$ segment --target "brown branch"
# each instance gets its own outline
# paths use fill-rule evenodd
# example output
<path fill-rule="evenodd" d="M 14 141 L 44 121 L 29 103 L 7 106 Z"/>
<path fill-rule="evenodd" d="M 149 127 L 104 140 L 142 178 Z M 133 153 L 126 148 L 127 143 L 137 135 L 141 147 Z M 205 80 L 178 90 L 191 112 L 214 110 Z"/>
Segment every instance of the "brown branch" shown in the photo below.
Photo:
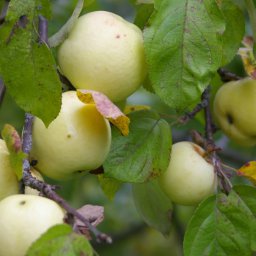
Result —
<path fill-rule="evenodd" d="M 44 43 L 48 45 L 48 23 L 47 19 L 46 19 L 41 15 L 40 14 L 38 18 L 39 22 L 38 26 L 39 34 L 39 43 Z"/>
<path fill-rule="evenodd" d="M 225 82 L 234 81 L 242 79 L 242 77 L 238 76 L 235 74 L 223 68 L 219 68 L 217 71 L 220 76 L 222 81 Z"/>
<path fill-rule="evenodd" d="M 213 129 L 214 125 L 213 124 L 212 117 L 210 109 L 210 103 L 209 105 L 210 99 L 210 85 L 204 92 L 202 95 L 202 100 L 206 100 L 208 103 L 206 107 L 204 108 L 205 124 L 205 136 L 206 140 L 205 147 L 206 151 L 208 152 L 216 173 L 220 179 L 221 184 L 224 191 L 228 194 L 232 188 L 232 186 L 228 178 L 225 173 L 224 169 L 222 167 L 221 161 L 218 155 L 217 154 L 216 150 L 220 150 L 219 149 L 215 144 L 213 137 L 213 133 L 214 133 Z"/>
<path fill-rule="evenodd" d="M 0 77 L 0 106 L 2 103 L 5 95 L 6 89 L 6 88 L 2 79 Z"/>
<path fill-rule="evenodd" d="M 56 186 L 48 184 L 44 182 L 38 180 L 31 175 L 30 168 L 30 164 L 28 159 L 24 159 L 23 164 L 23 179 L 24 185 L 36 189 L 48 198 L 53 200 L 59 204 L 62 208 L 66 210 L 69 216 L 75 217 L 84 223 L 96 238 L 96 242 L 102 242 L 111 243 L 112 241 L 111 237 L 99 231 L 82 215 L 73 208 L 61 197 L 55 192 Z M 32 137 L 33 115 L 26 113 L 25 118 L 24 128 L 22 134 L 22 149 L 24 153 L 29 154 L 32 146 Z"/>
<path fill-rule="evenodd" d="M 0 25 L 4 23 L 8 8 L 9 4 L 9 1 L 6 0 L 4 3 L 3 7 L 0 14 Z"/>

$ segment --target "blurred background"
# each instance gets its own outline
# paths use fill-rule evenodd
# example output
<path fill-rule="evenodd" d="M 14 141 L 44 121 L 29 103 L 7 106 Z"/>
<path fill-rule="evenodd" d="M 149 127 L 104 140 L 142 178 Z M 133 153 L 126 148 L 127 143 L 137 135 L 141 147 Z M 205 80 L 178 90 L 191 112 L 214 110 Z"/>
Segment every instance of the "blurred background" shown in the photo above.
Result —
<path fill-rule="evenodd" d="M 182 242 L 186 226 L 194 210 L 194 207 L 177 206 L 173 206 L 174 212 L 172 219 L 172 229 L 171 234 L 167 237 L 146 225 L 137 211 L 133 199 L 131 186 L 128 184 L 124 184 L 112 200 L 106 197 L 103 192 L 95 175 L 87 175 L 82 178 L 66 182 L 61 182 L 57 183 L 61 186 L 60 194 L 69 201 L 72 206 L 78 208 L 86 204 L 93 204 L 105 206 L 105 220 L 98 226 L 101 231 L 105 232 L 113 237 L 113 245 L 105 245 L 93 244 L 97 253 L 102 256 L 118 255 L 123 256 L 168 256 L 178 256 L 182 255 Z M 256 151 L 255 148 L 246 149 L 238 146 L 228 140 L 225 136 L 218 132 L 215 137 L 218 145 L 224 149 L 221 155 L 225 163 L 229 164 L 235 168 L 239 167 L 247 161 L 254 159 Z M 135 16 L 136 8 L 133 0 L 87 0 L 85 4 L 84 12 L 88 12 L 99 9 L 113 12 L 122 16 L 126 19 L 132 22 Z M 140 89 L 127 99 L 127 104 L 142 105 L 148 105 L 163 115 L 170 124 L 176 119 L 175 113 L 160 101 L 158 97 L 142 89 Z M 77 0 L 56 0 L 52 2 L 52 19 L 49 23 L 49 35 L 54 34 L 67 20 L 72 13 Z M 23 111 L 19 109 L 7 92 L 0 110 L 0 130 L 5 123 L 12 124 L 20 133 L 22 130 L 24 115 Z M 190 134 L 190 130 L 193 129 L 203 133 L 204 129 L 203 117 L 199 114 L 194 120 L 190 121 L 188 125 L 184 126 L 173 126 L 173 141 L 191 140 Z M 245 76 L 241 61 L 239 57 L 235 57 L 233 61 L 227 68 L 233 72 L 241 76 Z M 213 81 L 215 91 L 222 83 L 217 75 Z M 242 179 L 237 179 L 233 181 L 237 183 L 242 183 L 247 182 Z M 236 1 L 243 9 L 242 1 Z M 247 25 L 247 33 L 250 33 L 249 25 Z M 55 181 L 47 180 L 51 183 L 56 184 Z"/>

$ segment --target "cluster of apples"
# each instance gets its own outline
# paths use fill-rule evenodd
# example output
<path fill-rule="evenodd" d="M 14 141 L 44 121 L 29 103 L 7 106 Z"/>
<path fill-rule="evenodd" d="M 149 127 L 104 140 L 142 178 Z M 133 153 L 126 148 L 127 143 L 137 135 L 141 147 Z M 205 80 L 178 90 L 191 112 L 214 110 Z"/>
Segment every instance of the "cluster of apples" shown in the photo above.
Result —
<path fill-rule="evenodd" d="M 109 97 L 113 102 L 117 103 L 124 100 L 141 86 L 146 74 L 146 65 L 144 53 L 142 31 L 138 28 L 112 12 L 98 11 L 81 16 L 76 22 L 67 39 L 63 42 L 58 51 L 58 61 L 62 74 L 68 78 L 75 88 L 99 91 Z M 62 94 L 62 106 L 58 116 L 47 128 L 39 118 L 35 118 L 33 129 L 33 143 L 30 158 L 36 160 L 35 168 L 43 174 L 53 179 L 60 180 L 73 178 L 102 165 L 108 154 L 111 143 L 111 128 L 109 123 L 97 110 L 95 105 L 82 103 L 78 98 L 75 91 L 69 91 Z M 9 161 L 9 154 L 4 141 L 0 141 L 0 161 L 2 174 L 0 181 L 0 255 L 19 256 L 25 255 L 26 251 L 32 242 L 51 226 L 63 222 L 65 213 L 55 202 L 39 196 L 37 191 L 26 189 L 26 195 L 18 195 L 19 189 L 17 178 L 11 169 Z M 171 158 L 168 168 L 159 179 L 159 183 L 165 192 L 173 202 L 185 205 L 192 205 L 197 204 L 205 198 L 215 192 L 217 183 L 213 165 L 207 159 L 205 151 L 197 145 L 191 142 L 179 142 L 172 146 Z M 221 88 L 215 97 L 214 110 L 220 127 L 235 140 L 245 144 L 254 145 L 256 141 L 254 130 L 254 113 L 252 109 L 252 104 L 256 107 L 254 99 L 256 94 L 255 82 L 250 79 L 246 79 L 241 82 L 231 82 Z M 236 112 L 239 97 L 248 99 Z M 32 174 L 38 177 L 38 173 Z"/>
<path fill-rule="evenodd" d="M 58 62 L 62 72 L 72 83 L 75 87 L 95 90 L 104 93 L 114 102 L 123 100 L 135 91 L 140 85 L 145 76 L 146 71 L 142 33 L 140 29 L 119 16 L 109 12 L 98 11 L 81 16 L 75 24 L 68 37 L 59 48 L 58 55 Z M 108 154 L 111 143 L 111 130 L 109 121 L 101 115 L 93 104 L 84 104 L 78 98 L 75 91 L 69 91 L 62 94 L 62 106 L 58 116 L 47 128 L 39 118 L 35 118 L 32 133 L 33 140 L 30 160 L 36 159 L 35 171 L 32 167 L 32 174 L 41 180 L 43 178 L 36 170 L 49 177 L 57 180 L 70 179 L 101 166 Z M 0 140 L 0 170 L 1 174 L 0 185 L 0 255 L 17 256 L 24 256 L 30 245 L 43 233 L 49 228 L 64 221 L 65 212 L 58 204 L 51 200 L 39 196 L 39 192 L 30 188 L 25 188 L 25 194 L 19 194 L 19 186 L 17 178 L 10 165 L 9 154 L 5 142 Z"/>

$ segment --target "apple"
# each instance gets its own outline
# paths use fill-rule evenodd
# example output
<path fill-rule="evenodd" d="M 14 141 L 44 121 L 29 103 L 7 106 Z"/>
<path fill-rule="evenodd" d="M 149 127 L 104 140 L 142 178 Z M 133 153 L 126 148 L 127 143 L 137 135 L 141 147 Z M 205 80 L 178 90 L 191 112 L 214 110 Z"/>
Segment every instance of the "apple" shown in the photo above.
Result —
<path fill-rule="evenodd" d="M 213 165 L 206 160 L 205 155 L 205 150 L 199 146 L 191 142 L 183 141 L 184 142 L 179 142 L 172 145 L 171 157 L 169 165 L 166 171 L 160 176 L 159 181 L 161 186 L 163 190 L 170 199 L 175 203 L 182 205 L 196 205 L 204 199 L 214 193 L 216 188 L 216 177 Z"/>
<path fill-rule="evenodd" d="M 142 32 L 138 27 L 119 16 L 113 13 L 105 11 L 96 11 L 80 16 L 66 39 L 59 48 L 57 58 L 62 73 L 68 78 L 75 88 L 89 89 L 101 92 L 109 97 L 114 102 L 118 102 L 124 100 L 135 91 L 136 91 L 143 81 L 146 74 L 146 68 L 143 41 Z"/>
<path fill-rule="evenodd" d="M 34 189 L 28 186 L 25 186 L 24 193 L 26 194 L 33 195 L 37 195 L 37 196 L 41 193 L 36 189 Z M 33 168 L 31 168 L 30 171 L 32 176 L 38 180 L 40 181 L 44 181 L 43 177 L 42 176 L 38 171 Z"/>
<path fill-rule="evenodd" d="M 245 146 L 252 146 L 256 145 L 256 116 L 255 112 L 256 106 L 256 81 L 250 78 L 246 78 L 241 80 L 229 82 L 220 87 L 215 96 L 214 101 L 214 114 L 217 124 L 221 129 L 230 139 L 239 144 Z"/>
<path fill-rule="evenodd" d="M 33 166 L 43 174 L 51 178 L 58 180 L 69 179 L 90 170 L 97 169 L 105 160 L 110 149 L 111 141 L 111 130 L 109 122 L 98 112 L 94 104 L 83 104 L 78 98 L 75 91 L 69 91 L 62 94 L 62 106 L 58 117 L 46 128 L 44 124 L 39 118 L 35 118 L 32 133 L 33 142 L 30 157 L 31 160 L 36 160 L 37 164 Z"/>
<path fill-rule="evenodd" d="M 17 194 L 19 193 L 19 185 L 17 177 L 15 173 L 10 164 L 10 161 L 9 152 L 7 148 L 6 144 L 4 140 L 0 139 L 0 200 L 10 195 Z"/>
<path fill-rule="evenodd" d="M 63 223 L 65 214 L 64 210 L 56 203 L 49 199 L 32 195 L 23 195 L 22 194 L 9 196 L 0 201 L 0 255 L 5 256 L 24 256 L 30 245 L 52 226 Z"/>

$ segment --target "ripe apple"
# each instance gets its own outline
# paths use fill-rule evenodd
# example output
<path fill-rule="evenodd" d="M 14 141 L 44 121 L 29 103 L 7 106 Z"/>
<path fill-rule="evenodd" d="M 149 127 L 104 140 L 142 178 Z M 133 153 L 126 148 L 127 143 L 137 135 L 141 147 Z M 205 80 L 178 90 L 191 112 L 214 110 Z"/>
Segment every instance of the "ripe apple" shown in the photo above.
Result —
<path fill-rule="evenodd" d="M 146 68 L 142 32 L 138 27 L 119 16 L 113 13 L 104 11 L 95 11 L 84 15 L 79 18 L 72 29 L 67 39 L 63 42 L 58 51 L 58 62 L 62 72 L 70 81 L 75 88 L 89 89 L 101 92 L 108 96 L 114 102 L 118 102 L 123 100 L 133 93 L 141 84 L 145 78 Z"/>
<path fill-rule="evenodd" d="M 64 179 L 68 179 L 87 171 L 95 169 L 102 165 L 110 149 L 111 139 L 111 130 L 109 122 L 98 112 L 94 104 L 83 104 L 78 98 L 75 91 L 69 91 L 62 94 L 62 106 L 58 117 L 46 128 L 42 121 L 38 117 L 34 121 L 32 134 L 33 140 L 30 158 L 38 161 L 35 168 L 48 177 L 59 180 Z"/>
<path fill-rule="evenodd" d="M 0 139 L 0 200 L 10 195 L 17 194 L 18 194 L 19 190 L 19 186 L 17 177 L 15 173 L 10 164 L 9 153 L 6 144 L 4 140 Z"/>
<path fill-rule="evenodd" d="M 7 197 L 0 202 L 0 255 L 5 256 L 24 256 L 30 245 L 52 226 L 63 223 L 63 221 L 65 214 L 62 208 L 55 202 L 49 199 L 32 195 L 20 195 L 14 195 Z"/>
<path fill-rule="evenodd" d="M 256 81 L 250 78 L 246 78 L 238 81 L 232 81 L 225 84 L 218 90 L 214 100 L 214 113 L 216 121 L 218 125 L 227 136 L 232 140 L 241 145 L 246 146 L 252 146 L 256 145 L 256 115 L 255 111 L 256 107 Z"/>
<path fill-rule="evenodd" d="M 172 148 L 170 161 L 169 165 L 167 169 L 160 178 L 159 181 L 162 188 L 169 198 L 175 203 L 183 205 L 193 205 L 197 204 L 207 197 L 214 193 L 216 186 L 216 179 L 213 165 L 204 158 L 205 152 L 201 147 L 191 142 L 184 141 L 173 144 Z"/>
<path fill-rule="evenodd" d="M 37 197 L 40 193 L 39 191 L 30 187 L 26 186 L 25 187 L 24 193 L 26 194 L 33 195 L 37 195 Z M 31 171 L 31 175 L 35 178 L 40 181 L 44 181 L 43 177 L 42 176 L 38 171 L 33 168 L 31 168 L 30 173 Z"/>

